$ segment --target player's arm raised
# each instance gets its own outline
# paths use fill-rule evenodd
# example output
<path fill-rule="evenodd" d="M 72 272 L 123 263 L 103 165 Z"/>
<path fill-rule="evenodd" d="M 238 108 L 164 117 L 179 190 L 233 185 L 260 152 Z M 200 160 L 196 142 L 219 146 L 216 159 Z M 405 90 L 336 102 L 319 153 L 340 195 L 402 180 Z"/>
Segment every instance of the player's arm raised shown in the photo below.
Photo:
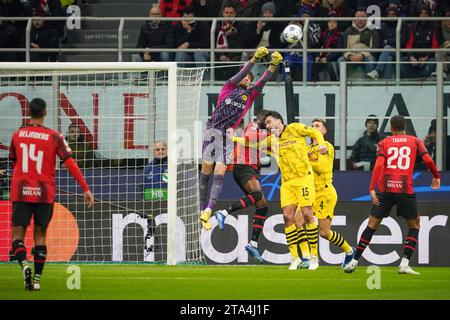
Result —
<path fill-rule="evenodd" d="M 259 47 L 256 51 L 253 56 L 244 66 L 244 67 L 239 70 L 239 72 L 228 80 L 231 84 L 236 85 L 238 85 L 245 76 L 250 72 L 253 67 L 259 60 L 260 59 L 265 56 L 269 53 L 267 48 L 265 47 Z"/>
<path fill-rule="evenodd" d="M 326 154 L 319 154 L 316 161 L 310 161 L 311 164 L 314 171 L 320 174 L 331 172 L 333 171 L 334 151 L 329 149 L 333 147 L 330 145 L 325 144 L 327 150 Z"/>
<path fill-rule="evenodd" d="M 297 134 L 299 136 L 308 136 L 316 140 L 318 145 L 319 145 L 318 149 L 321 155 L 326 154 L 327 150 L 323 136 L 323 134 L 318 130 L 316 128 L 310 127 L 304 124 L 298 123 L 294 123 L 289 125 Z"/>

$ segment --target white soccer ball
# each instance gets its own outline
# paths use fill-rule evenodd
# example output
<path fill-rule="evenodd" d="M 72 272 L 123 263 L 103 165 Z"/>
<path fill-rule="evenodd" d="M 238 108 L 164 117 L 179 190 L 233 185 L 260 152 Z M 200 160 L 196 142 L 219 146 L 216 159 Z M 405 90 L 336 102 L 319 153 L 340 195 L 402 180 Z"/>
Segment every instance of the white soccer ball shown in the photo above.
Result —
<path fill-rule="evenodd" d="M 301 26 L 300 26 L 296 24 L 289 24 L 283 31 L 283 37 L 285 41 L 289 44 L 296 44 L 301 41 L 303 34 Z"/>

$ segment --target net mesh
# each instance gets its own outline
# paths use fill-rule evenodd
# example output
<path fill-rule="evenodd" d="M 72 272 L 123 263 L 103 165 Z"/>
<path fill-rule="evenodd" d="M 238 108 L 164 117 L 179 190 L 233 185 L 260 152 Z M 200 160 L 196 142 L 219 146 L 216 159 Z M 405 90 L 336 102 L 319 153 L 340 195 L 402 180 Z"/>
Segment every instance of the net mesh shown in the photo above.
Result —
<path fill-rule="evenodd" d="M 13 132 L 28 121 L 28 103 L 37 96 L 47 102 L 46 126 L 60 131 L 65 137 L 82 172 L 96 200 L 93 210 L 85 206 L 81 189 L 70 175 L 62 162 L 58 163 L 56 173 L 56 201 L 53 218 L 48 230 L 48 261 L 107 262 L 165 262 L 167 258 L 167 194 L 176 195 L 177 211 L 177 231 L 176 262 L 203 262 L 204 258 L 199 243 L 200 236 L 198 186 L 198 139 L 195 135 L 198 129 L 199 103 L 203 69 L 177 68 L 177 129 L 175 133 L 168 133 L 168 86 L 169 80 L 167 70 L 79 71 L 74 70 L 60 71 L 49 70 L 45 71 L 21 70 L 0 72 L 0 156 L 1 160 L 0 239 L 0 261 L 10 261 L 11 238 L 11 204 L 9 200 L 9 180 L 12 171 L 7 161 L 9 144 Z M 167 164 L 167 144 L 171 134 L 177 135 L 176 148 L 172 148 L 177 160 L 177 172 L 169 172 Z M 171 173 L 177 175 L 177 190 L 167 190 L 168 177 Z M 28 258 L 33 245 L 31 228 L 27 230 L 26 243 Z"/>

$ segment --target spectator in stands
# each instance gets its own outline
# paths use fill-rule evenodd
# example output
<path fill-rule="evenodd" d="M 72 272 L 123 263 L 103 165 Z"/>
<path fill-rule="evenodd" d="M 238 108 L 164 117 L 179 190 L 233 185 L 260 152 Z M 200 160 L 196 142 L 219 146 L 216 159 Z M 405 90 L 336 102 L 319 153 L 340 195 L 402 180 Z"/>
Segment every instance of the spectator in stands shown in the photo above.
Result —
<path fill-rule="evenodd" d="M 155 18 L 155 20 L 147 21 L 141 28 L 137 44 L 137 48 L 159 48 L 163 49 L 168 48 L 175 48 L 173 27 L 169 22 L 156 19 L 160 17 L 161 17 L 161 11 L 157 6 L 153 6 L 149 11 L 149 17 Z M 142 60 L 147 62 L 154 61 L 172 61 L 172 55 L 168 52 L 155 52 L 145 51 L 140 53 Z"/>
<path fill-rule="evenodd" d="M 26 7 L 24 3 L 20 0 L 0 0 L 0 10 L 5 17 L 26 17 L 30 16 L 29 12 Z M 22 34 L 22 30 L 24 30 L 26 26 L 27 22 L 26 20 L 22 21 L 15 20 L 17 21 L 9 21 L 17 30 L 19 34 Z"/>
<path fill-rule="evenodd" d="M 144 200 L 152 201 L 152 209 L 149 215 L 145 217 L 147 220 L 147 231 L 145 236 L 144 253 L 144 261 L 153 261 L 154 257 L 154 240 L 156 228 L 155 220 L 154 219 L 157 214 L 161 213 L 161 209 L 166 208 L 167 196 L 167 182 L 168 184 L 167 175 L 168 168 L 167 163 L 167 144 L 163 141 L 156 141 L 153 146 L 153 159 L 144 167 Z"/>
<path fill-rule="evenodd" d="M 92 167 L 95 159 L 95 154 L 91 144 L 85 141 L 85 136 L 81 132 L 79 126 L 73 123 L 68 126 L 68 135 L 66 136 L 66 140 L 68 144 L 72 151 L 72 155 L 74 159 L 77 163 L 80 168 L 88 168 Z"/>
<path fill-rule="evenodd" d="M 450 20 L 446 20 L 442 21 L 438 29 L 438 34 L 437 34 L 439 46 L 441 48 L 445 48 L 450 49 Z M 450 71 L 450 65 L 449 67 L 450 59 L 450 50 L 446 52 L 436 52 L 435 57 L 436 61 L 444 61 L 448 62 L 443 65 L 445 73 L 447 73 Z M 446 12 L 445 17 L 446 17 L 450 19 L 450 10 Z"/>
<path fill-rule="evenodd" d="M 60 0 L 31 0 L 29 8 L 30 8 L 30 13 L 32 16 L 36 12 L 42 13 L 46 16 L 51 17 L 63 17 L 66 15 L 62 7 Z M 64 31 L 65 21 L 47 21 L 46 23 L 58 32 L 58 39 L 62 39 L 64 35 Z"/>
<path fill-rule="evenodd" d="M 318 16 L 319 12 L 320 2 L 320 0 L 299 0 L 297 4 L 297 16 L 300 17 L 301 17 L 303 12 L 302 11 L 306 9 L 307 6 L 310 10 L 309 12 L 310 16 Z"/>
<path fill-rule="evenodd" d="M 191 20 L 184 20 L 175 25 L 175 45 L 179 50 L 175 56 L 175 61 L 180 62 L 195 61 L 198 67 L 204 66 L 205 62 L 209 61 L 209 52 L 198 51 L 194 52 L 183 52 L 182 49 L 208 49 L 210 46 L 209 27 L 207 22 Z M 183 17 L 188 18 L 194 18 L 194 12 L 192 7 L 186 7 L 183 11 Z"/>
<path fill-rule="evenodd" d="M 261 10 L 261 5 L 259 0 L 223 0 L 222 5 L 220 11 L 221 13 L 227 7 L 231 5 L 235 7 L 237 17 L 255 17 L 259 16 L 260 8 Z"/>
<path fill-rule="evenodd" d="M 193 0 L 159 0 L 159 6 L 162 18 L 163 17 L 181 17 L 183 13 L 184 8 L 188 7 L 192 7 Z M 173 20 L 172 25 L 176 25 L 177 23 L 178 22 L 174 21 Z"/>
<path fill-rule="evenodd" d="M 406 44 L 406 48 L 439 48 L 437 33 L 437 27 L 435 23 L 431 21 L 418 21 L 411 24 L 407 33 Z M 430 76 L 435 70 L 435 64 L 426 62 L 434 61 L 434 52 L 409 52 L 401 60 L 412 62 L 409 64 L 401 64 L 401 70 L 402 76 L 408 78 L 424 78 Z M 428 6 L 422 6 L 419 15 L 421 17 L 430 17 L 431 12 Z"/>
<path fill-rule="evenodd" d="M 244 48 L 244 37 L 247 30 L 245 23 L 236 22 L 233 18 L 236 18 L 236 6 L 230 2 L 226 2 L 226 4 L 223 8 L 222 17 L 229 19 L 223 21 L 217 26 L 216 33 L 216 49 L 240 49 Z M 219 52 L 217 55 L 216 60 L 221 62 L 240 61 L 241 57 L 241 53 L 237 52 L 228 53 L 224 52 Z M 239 71 L 238 69 L 233 67 L 225 67 L 217 70 L 218 80 L 225 80 L 230 78 Z"/>
<path fill-rule="evenodd" d="M 195 16 L 200 17 L 217 17 L 219 13 L 219 9 L 220 4 L 218 1 L 214 0 L 194 0 L 193 3 L 194 12 Z M 211 21 L 207 23 L 211 24 Z"/>
<path fill-rule="evenodd" d="M 412 0 L 411 3 L 410 7 L 409 16 L 413 17 L 417 17 L 425 6 L 427 8 L 430 15 L 430 16 L 434 16 L 436 12 L 437 7 L 437 3 L 438 4 L 436 0 Z"/>
<path fill-rule="evenodd" d="M 373 169 L 375 163 L 377 147 L 378 142 L 385 137 L 378 132 L 378 127 L 379 121 L 373 113 L 366 119 L 365 124 L 366 130 L 363 134 L 363 136 L 358 139 L 352 148 L 352 152 L 350 158 L 351 164 L 353 169 L 365 170 L 365 171 Z"/>
<path fill-rule="evenodd" d="M 431 158 L 435 161 L 436 161 L 436 121 L 434 118 L 431 122 L 428 132 L 428 133 L 424 139 L 423 142 L 429 153 Z"/>
<path fill-rule="evenodd" d="M 337 52 L 323 52 L 317 54 L 315 58 L 315 62 L 312 67 L 313 68 L 312 73 L 313 81 L 320 81 L 319 72 L 325 71 L 329 78 L 324 80 L 336 81 L 338 80 L 337 75 L 337 61 L 341 53 Z M 326 29 L 322 32 L 321 39 L 320 43 L 321 43 L 320 47 L 324 49 L 332 48 L 334 49 L 343 47 L 343 39 L 342 34 L 340 30 L 338 22 L 334 18 L 335 16 L 333 11 L 329 11 L 329 15 L 330 19 L 328 20 Z"/>
<path fill-rule="evenodd" d="M 350 17 L 354 16 L 353 11 L 345 0 L 322 0 L 321 5 L 318 9 L 317 16 L 320 17 L 327 17 L 331 16 L 340 17 Z M 341 21 L 337 23 L 340 30 L 345 30 L 351 25 L 351 21 Z M 327 23 L 325 23 L 320 27 L 327 28 Z"/>
<path fill-rule="evenodd" d="M 383 52 L 379 55 L 378 62 L 379 62 L 374 70 L 367 74 L 370 79 L 377 80 L 381 77 L 385 79 L 392 79 L 394 75 L 395 65 L 389 62 L 395 61 L 395 52 Z M 381 25 L 381 39 L 383 48 L 392 49 L 396 47 L 396 33 L 397 21 L 384 21 Z M 386 17 L 399 17 L 399 9 L 393 6 L 389 6 L 386 10 Z M 400 46 L 404 47 L 406 36 L 407 31 L 407 27 L 406 23 L 403 23 L 401 29 L 400 42 Z"/>
<path fill-rule="evenodd" d="M 41 19 L 32 19 L 32 26 L 30 36 L 30 44 L 31 48 L 35 49 L 58 48 L 58 32 L 49 24 L 45 21 Z M 37 52 L 35 51 L 30 53 L 30 62 L 53 62 L 57 61 L 58 52 Z M 41 11 L 34 11 L 33 14 L 34 17 L 41 17 L 45 16 L 45 13 Z M 24 39 L 27 38 L 23 34 Z"/>
<path fill-rule="evenodd" d="M 338 62 L 348 61 L 355 62 L 366 62 L 365 67 L 366 75 L 376 68 L 374 62 L 376 58 L 375 58 L 374 54 L 363 50 L 369 48 L 379 48 L 381 42 L 379 33 L 377 29 L 368 28 L 367 23 L 367 15 L 366 10 L 358 9 L 355 14 L 355 19 L 352 26 L 346 29 L 343 36 L 343 48 L 347 48 L 351 50 L 344 52 L 343 56 L 338 59 Z"/>
<path fill-rule="evenodd" d="M 14 48 L 18 47 L 18 32 L 16 28 L 8 21 L 2 19 L 4 16 L 4 11 L 0 6 L 0 48 Z M 15 52 L 0 52 L 0 62 L 13 62 L 18 61 L 18 54 Z"/>
<path fill-rule="evenodd" d="M 302 52 L 294 52 L 290 53 L 286 53 L 284 56 L 285 63 L 289 63 L 291 72 L 292 79 L 297 81 L 302 79 L 303 71 L 302 73 L 303 65 L 303 56 Z M 318 48 L 320 44 L 321 30 L 319 24 L 310 21 L 308 28 L 308 48 Z M 314 60 L 314 54 L 310 52 L 307 56 L 307 64 L 306 68 L 307 77 L 307 81 L 311 81 L 312 77 L 311 67 Z M 310 5 L 302 5 L 300 10 L 298 12 L 299 16 L 304 18 L 312 16 L 313 12 Z M 303 43 L 304 39 L 296 44 L 289 44 L 286 48 L 293 49 L 298 49 L 303 48 Z M 298 21 L 297 24 L 303 28 L 304 21 Z M 282 43 L 286 43 L 281 35 L 280 39 Z M 283 72 L 284 74 L 284 67 Z"/>

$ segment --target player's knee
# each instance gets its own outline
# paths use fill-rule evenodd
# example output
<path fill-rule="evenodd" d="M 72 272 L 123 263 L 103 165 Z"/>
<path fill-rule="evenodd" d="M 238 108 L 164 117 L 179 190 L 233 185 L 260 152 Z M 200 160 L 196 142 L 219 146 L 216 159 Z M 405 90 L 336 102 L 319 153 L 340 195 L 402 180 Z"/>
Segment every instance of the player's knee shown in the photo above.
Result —
<path fill-rule="evenodd" d="M 263 195 L 261 191 L 255 191 L 248 194 L 248 196 L 254 205 L 257 201 L 258 203 L 263 197 Z"/>

